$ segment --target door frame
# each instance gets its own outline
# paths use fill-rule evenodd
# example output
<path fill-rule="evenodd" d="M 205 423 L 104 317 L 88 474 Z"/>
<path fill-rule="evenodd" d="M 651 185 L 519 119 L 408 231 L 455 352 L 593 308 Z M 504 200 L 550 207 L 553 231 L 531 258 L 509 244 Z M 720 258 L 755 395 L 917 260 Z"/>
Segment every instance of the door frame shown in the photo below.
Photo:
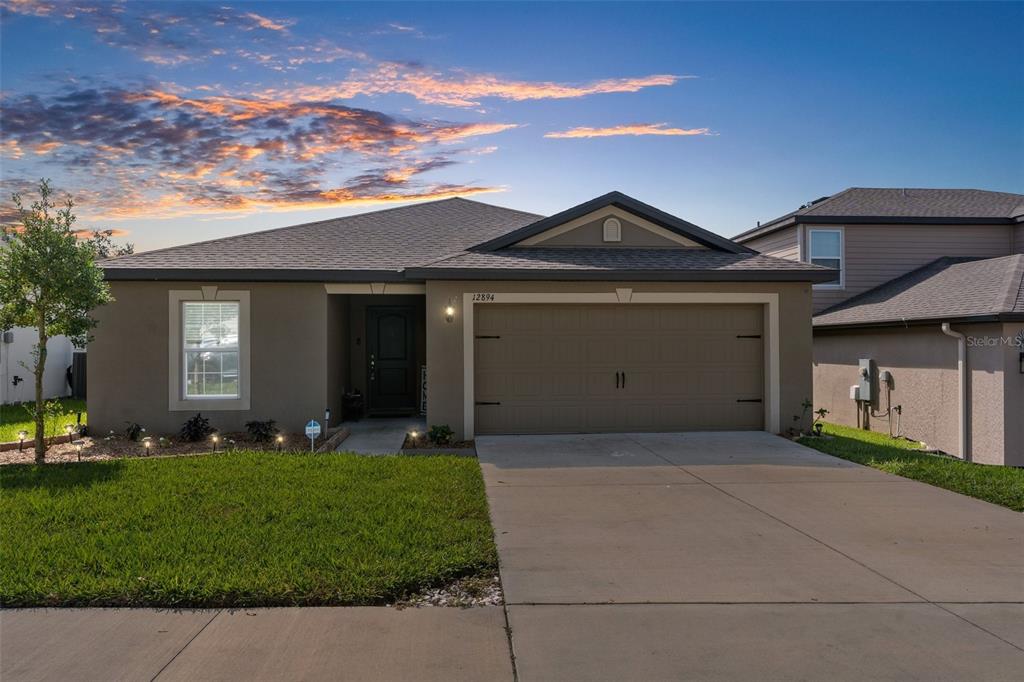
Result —
<path fill-rule="evenodd" d="M 364 361 L 366 368 L 366 415 L 402 415 L 415 413 L 417 409 L 417 390 L 418 386 L 417 371 L 417 323 L 418 316 L 415 305 L 403 304 L 371 304 L 365 306 L 364 315 L 364 324 L 366 340 L 364 355 Z M 408 406 L 397 408 L 380 408 L 373 405 L 375 392 L 370 385 L 371 370 L 370 365 L 370 357 L 372 348 L 370 319 L 372 314 L 383 310 L 392 312 L 403 311 L 406 317 L 408 331 L 406 341 L 411 384 L 409 395 L 410 402 Z M 374 329 L 372 338 L 376 339 L 376 333 Z"/>
<path fill-rule="evenodd" d="M 730 304 L 762 304 L 764 308 L 765 341 L 764 346 L 765 368 L 765 431 L 780 433 L 780 405 L 781 399 L 779 293 L 763 292 L 634 292 L 632 288 L 617 288 L 613 291 L 596 293 L 575 292 L 525 293 L 463 292 L 464 422 L 465 439 L 473 439 L 475 429 L 475 327 L 474 306 L 511 303 L 554 304 L 658 304 Z"/>

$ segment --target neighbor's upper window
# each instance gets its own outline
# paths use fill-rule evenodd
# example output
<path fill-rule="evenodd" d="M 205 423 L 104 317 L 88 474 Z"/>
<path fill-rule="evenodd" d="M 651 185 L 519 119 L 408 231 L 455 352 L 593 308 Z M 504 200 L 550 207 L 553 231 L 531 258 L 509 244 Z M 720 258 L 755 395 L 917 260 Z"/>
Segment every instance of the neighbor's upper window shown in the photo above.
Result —
<path fill-rule="evenodd" d="M 809 234 L 809 260 L 814 264 L 834 269 L 837 271 L 835 279 L 822 284 L 827 287 L 837 287 L 842 285 L 843 279 L 842 267 L 843 255 L 843 230 L 829 229 L 810 229 Z"/>
<path fill-rule="evenodd" d="M 240 397 L 239 374 L 239 314 L 240 307 L 238 302 L 189 302 L 183 302 L 183 340 L 185 383 L 185 398 L 236 398 Z"/>

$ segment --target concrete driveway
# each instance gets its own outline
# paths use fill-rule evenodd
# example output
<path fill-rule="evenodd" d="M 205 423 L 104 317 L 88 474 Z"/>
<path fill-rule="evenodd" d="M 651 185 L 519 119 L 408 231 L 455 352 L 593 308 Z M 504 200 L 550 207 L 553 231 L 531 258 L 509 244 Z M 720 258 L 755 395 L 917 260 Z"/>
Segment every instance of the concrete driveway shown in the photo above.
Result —
<path fill-rule="evenodd" d="M 1019 679 L 1024 666 L 1024 517 L 1010 510 L 836 459 L 765 433 L 691 433 L 572 436 L 479 437 L 477 443 L 497 538 L 516 668 L 520 680 L 585 679 Z"/>

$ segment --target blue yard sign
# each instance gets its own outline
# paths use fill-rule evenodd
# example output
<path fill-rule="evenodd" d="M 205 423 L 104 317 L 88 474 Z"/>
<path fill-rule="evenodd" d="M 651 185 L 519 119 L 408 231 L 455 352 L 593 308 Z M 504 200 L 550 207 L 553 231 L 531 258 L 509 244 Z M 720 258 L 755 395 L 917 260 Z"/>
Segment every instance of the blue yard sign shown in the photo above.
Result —
<path fill-rule="evenodd" d="M 321 434 L 321 426 L 316 420 L 310 420 L 305 427 L 305 435 L 311 440 L 311 453 L 314 449 L 314 445 L 315 439 Z"/>

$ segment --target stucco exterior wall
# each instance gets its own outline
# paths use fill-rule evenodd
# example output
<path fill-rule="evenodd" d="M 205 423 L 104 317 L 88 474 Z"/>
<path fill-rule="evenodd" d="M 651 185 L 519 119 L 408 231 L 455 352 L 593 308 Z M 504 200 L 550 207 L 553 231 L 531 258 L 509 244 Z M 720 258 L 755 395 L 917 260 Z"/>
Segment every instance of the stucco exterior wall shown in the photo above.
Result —
<path fill-rule="evenodd" d="M 810 322 L 811 312 L 810 283 L 713 283 L 597 282 L 429 281 L 427 285 L 426 314 L 428 383 L 428 424 L 448 424 L 461 437 L 464 432 L 464 367 L 463 294 L 477 292 L 525 293 L 570 292 L 614 292 L 616 288 L 632 288 L 634 292 L 735 292 L 778 293 L 780 309 L 780 360 L 781 394 L 780 404 L 782 428 L 786 428 L 793 423 L 792 416 L 801 414 L 801 402 L 812 395 L 811 372 L 812 344 Z M 444 310 L 447 305 L 455 306 L 456 313 L 452 322 L 445 321 Z"/>
<path fill-rule="evenodd" d="M 816 331 L 814 337 L 814 406 L 831 410 L 827 420 L 851 426 L 857 423 L 856 404 L 849 397 L 849 387 L 857 382 L 859 358 L 873 358 L 879 371 L 889 370 L 893 375 L 892 405 L 902 405 L 902 434 L 947 452 L 959 455 L 957 341 L 941 333 L 939 325 L 934 326 L 856 331 Z M 1008 432 L 1004 385 L 1007 364 L 1005 348 L 987 345 L 983 342 L 968 343 L 969 393 L 972 410 L 969 419 L 970 449 L 975 462 L 1003 465 Z M 997 324 L 980 325 L 955 325 L 954 329 L 974 339 L 1002 337 L 1002 326 Z M 871 430 L 886 434 L 891 426 L 886 418 L 874 418 L 869 421 Z M 880 390 L 875 412 L 882 413 L 885 408 L 885 392 Z"/>
<path fill-rule="evenodd" d="M 94 311 L 99 323 L 88 349 L 89 394 L 88 405 L 90 428 L 101 433 L 111 430 L 122 431 L 127 420 L 141 423 L 151 434 L 176 433 L 186 419 L 196 412 L 204 412 L 214 426 L 223 431 L 242 431 L 245 421 L 275 419 L 282 430 L 299 433 L 308 419 L 322 420 L 328 393 L 327 349 L 328 343 L 328 298 L 323 284 L 168 282 L 110 282 L 115 302 Z M 171 290 L 190 290 L 214 284 L 224 289 L 250 291 L 251 345 L 251 401 L 249 410 L 207 411 L 200 400 L 195 402 L 195 411 L 172 411 L 168 410 L 169 294 Z"/>
<path fill-rule="evenodd" d="M 1005 425 L 1005 464 L 1024 467 L 1024 375 L 1021 371 L 1021 354 L 1024 349 L 1013 345 L 1013 341 L 1024 332 L 1024 323 L 1009 323 L 1002 326 L 1002 337 L 1005 341 L 1001 347 L 1003 352 L 1005 372 L 1004 376 L 1005 384 L 1003 420 Z"/>

